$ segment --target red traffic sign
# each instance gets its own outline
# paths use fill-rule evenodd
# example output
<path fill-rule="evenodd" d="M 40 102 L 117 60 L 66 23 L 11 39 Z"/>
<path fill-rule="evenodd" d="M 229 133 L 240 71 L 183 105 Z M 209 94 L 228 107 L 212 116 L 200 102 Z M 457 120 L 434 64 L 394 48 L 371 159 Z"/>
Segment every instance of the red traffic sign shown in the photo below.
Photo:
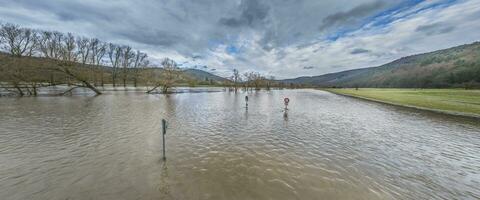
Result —
<path fill-rule="evenodd" d="M 287 104 L 291 101 L 290 100 L 289 98 L 284 98 L 284 101 L 285 105 L 289 105 Z"/>

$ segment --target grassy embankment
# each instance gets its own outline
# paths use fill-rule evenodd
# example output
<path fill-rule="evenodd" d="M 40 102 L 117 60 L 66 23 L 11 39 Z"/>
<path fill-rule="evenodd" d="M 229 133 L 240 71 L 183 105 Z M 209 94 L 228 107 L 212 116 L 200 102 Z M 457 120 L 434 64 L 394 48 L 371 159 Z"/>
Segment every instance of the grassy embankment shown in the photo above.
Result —
<path fill-rule="evenodd" d="M 379 89 L 361 88 L 357 90 L 353 89 L 323 89 L 333 93 L 366 99 L 390 104 L 415 108 L 465 116 L 471 116 L 480 118 L 480 90 L 447 89 Z"/>

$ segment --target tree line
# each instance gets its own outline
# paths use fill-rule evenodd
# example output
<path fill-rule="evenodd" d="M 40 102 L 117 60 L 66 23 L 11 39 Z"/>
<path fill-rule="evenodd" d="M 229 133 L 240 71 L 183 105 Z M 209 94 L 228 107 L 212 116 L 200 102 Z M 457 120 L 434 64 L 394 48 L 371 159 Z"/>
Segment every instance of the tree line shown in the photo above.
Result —
<path fill-rule="evenodd" d="M 230 91 L 237 91 L 242 89 L 245 91 L 259 90 L 264 89 L 269 90 L 273 88 L 281 88 L 279 89 L 288 88 L 295 88 L 314 87 L 310 85 L 288 83 L 288 84 L 282 81 L 276 80 L 275 76 L 265 76 L 258 72 L 252 71 L 241 73 L 236 69 L 232 69 L 232 75 L 228 79 L 230 80 L 224 83 L 225 87 L 228 87 Z"/>
<path fill-rule="evenodd" d="M 21 27 L 14 24 L 6 23 L 0 25 L 0 48 L 8 54 L 1 55 L 2 61 L 0 67 L 2 74 L 2 81 L 7 80 L 11 87 L 3 87 L 9 89 L 20 95 L 30 94 L 35 95 L 39 87 L 62 84 L 75 85 L 78 87 L 86 87 L 91 89 L 98 94 L 102 93 L 94 86 L 102 86 L 106 83 L 110 83 L 115 87 L 121 84 L 126 88 L 127 82 L 131 82 L 136 87 L 138 83 L 138 79 L 140 70 L 149 66 L 148 54 L 139 50 L 134 50 L 131 46 L 104 42 L 97 38 L 91 38 L 76 36 L 71 33 L 63 33 L 55 31 L 50 31 L 38 30 Z M 52 79 L 48 80 L 40 80 L 46 78 L 45 74 L 49 74 Z M 42 61 L 36 58 L 47 58 Z M 40 73 L 45 76 L 39 76 Z"/>

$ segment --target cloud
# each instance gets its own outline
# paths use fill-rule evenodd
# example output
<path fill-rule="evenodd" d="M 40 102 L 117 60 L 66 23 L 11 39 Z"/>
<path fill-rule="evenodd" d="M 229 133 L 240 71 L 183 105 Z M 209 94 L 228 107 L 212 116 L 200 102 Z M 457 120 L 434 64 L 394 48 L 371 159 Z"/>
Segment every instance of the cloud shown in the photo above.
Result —
<path fill-rule="evenodd" d="M 356 48 L 354 49 L 349 53 L 352 54 L 361 54 L 370 52 L 369 50 L 360 48 Z"/>
<path fill-rule="evenodd" d="M 160 46 L 169 47 L 174 45 L 183 40 L 182 36 L 178 35 L 175 35 L 168 32 L 162 31 L 161 30 L 157 31 L 147 30 L 148 31 L 140 32 L 123 32 L 118 35 L 123 36 L 124 36 L 124 38 L 132 41 L 135 42 L 147 45 L 156 45 Z"/>
<path fill-rule="evenodd" d="M 250 26 L 252 26 L 256 24 L 261 22 L 267 17 L 269 9 L 270 8 L 265 5 L 260 3 L 260 1 L 254 0 L 242 0 L 240 6 L 240 8 L 241 12 L 239 17 L 223 18 L 222 17 L 219 21 L 220 24 L 231 27 Z"/>
<path fill-rule="evenodd" d="M 197 60 L 198 59 L 202 59 L 202 56 L 198 55 L 195 55 L 191 57 L 193 61 Z"/>
<path fill-rule="evenodd" d="M 442 23 L 432 23 L 434 24 L 422 25 L 418 26 L 415 30 L 417 32 L 421 32 L 426 34 L 427 35 L 443 34 L 446 33 L 453 31 L 455 28 L 454 26 Z"/>
<path fill-rule="evenodd" d="M 313 66 L 304 66 L 303 69 L 308 70 L 316 68 Z"/>
<path fill-rule="evenodd" d="M 358 22 L 363 19 L 361 18 L 370 15 L 373 13 L 378 11 L 383 8 L 387 5 L 385 2 L 379 1 L 376 1 L 372 2 L 366 3 L 355 7 L 345 12 L 343 11 L 332 14 L 323 19 L 323 23 L 322 24 L 319 28 L 320 30 L 324 30 L 328 28 L 331 28 L 338 25 L 353 24 Z"/>
<path fill-rule="evenodd" d="M 9 22 L 32 28 L 72 32 L 79 36 L 95 37 L 105 41 L 129 45 L 137 49 L 146 51 L 153 63 L 158 62 L 167 57 L 174 59 L 184 67 L 196 67 L 200 69 L 217 69 L 213 73 L 223 76 L 230 76 L 234 67 L 242 72 L 257 71 L 267 76 L 272 75 L 278 78 L 288 78 L 306 75 L 316 75 L 338 71 L 379 65 L 404 56 L 431 51 L 480 40 L 480 1 L 472 0 L 457 1 L 453 0 L 410 1 L 396 0 L 245 0 L 230 1 L 218 0 L 148 1 L 117 0 L 113 3 L 109 1 L 93 0 L 73 0 L 65 1 L 43 0 L 3 0 L 0 6 L 0 19 L 5 22 Z"/>

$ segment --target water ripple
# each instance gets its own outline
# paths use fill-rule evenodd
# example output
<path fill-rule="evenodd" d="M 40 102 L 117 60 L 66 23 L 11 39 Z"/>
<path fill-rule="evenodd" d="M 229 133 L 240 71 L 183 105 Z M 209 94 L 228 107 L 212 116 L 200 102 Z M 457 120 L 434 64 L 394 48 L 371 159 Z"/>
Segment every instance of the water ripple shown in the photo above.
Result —
<path fill-rule="evenodd" d="M 148 95 L 132 92 L 117 92 L 96 97 L 74 97 L 4 98 L 0 101 L 0 199 L 254 199 L 478 199 L 480 195 L 480 126 L 478 121 L 401 108 L 347 98 L 316 90 L 280 90 L 254 93 L 191 93 L 168 95 Z M 162 118 L 168 119 L 167 146 L 167 163 L 161 160 L 161 123 Z M 291 98 L 288 114 L 283 113 L 283 97 Z M 243 100 L 245 95 L 250 95 L 248 111 Z"/>

